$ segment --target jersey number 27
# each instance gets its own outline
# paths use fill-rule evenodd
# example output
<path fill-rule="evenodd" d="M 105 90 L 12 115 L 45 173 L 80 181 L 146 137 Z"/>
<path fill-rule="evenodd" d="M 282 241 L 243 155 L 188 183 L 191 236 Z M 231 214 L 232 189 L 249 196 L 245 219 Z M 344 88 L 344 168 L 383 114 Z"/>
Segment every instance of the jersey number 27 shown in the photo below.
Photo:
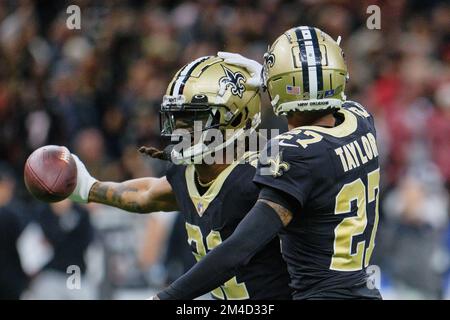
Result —
<path fill-rule="evenodd" d="M 379 217 L 379 187 L 380 175 L 379 168 L 367 174 L 367 187 L 363 182 L 361 178 L 357 179 L 350 183 L 344 185 L 339 192 L 336 198 L 335 211 L 335 215 L 345 214 L 351 211 L 352 202 L 356 200 L 357 208 L 357 215 L 344 218 L 335 229 L 334 252 L 331 261 L 330 269 L 340 271 L 356 271 L 368 266 L 375 244 L 375 238 Z M 354 237 L 364 233 L 366 228 L 368 219 L 367 216 L 369 213 L 374 215 L 374 223 L 368 244 L 365 240 L 356 243 L 356 252 L 352 254 L 352 243 Z M 375 212 L 369 212 L 368 204 L 375 201 Z"/>

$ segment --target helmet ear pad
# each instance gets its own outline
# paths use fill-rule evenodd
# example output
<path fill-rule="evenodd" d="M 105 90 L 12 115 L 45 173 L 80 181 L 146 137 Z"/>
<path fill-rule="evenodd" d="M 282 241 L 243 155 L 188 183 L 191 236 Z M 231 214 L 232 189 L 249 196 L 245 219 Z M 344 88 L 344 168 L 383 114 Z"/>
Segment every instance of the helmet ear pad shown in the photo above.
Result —
<path fill-rule="evenodd" d="M 252 122 L 251 119 L 247 119 L 246 122 L 245 126 L 245 130 L 249 130 L 251 127 Z"/>
<path fill-rule="evenodd" d="M 239 112 L 235 117 L 231 123 L 231 126 L 234 127 L 238 127 L 240 124 L 242 120 L 243 115 L 242 112 Z"/>
<path fill-rule="evenodd" d="M 252 119 L 250 118 L 250 114 L 248 106 L 245 106 L 239 113 L 235 115 L 233 120 L 231 121 L 230 126 L 234 128 L 242 128 L 245 130 L 249 130 L 252 126 Z"/>

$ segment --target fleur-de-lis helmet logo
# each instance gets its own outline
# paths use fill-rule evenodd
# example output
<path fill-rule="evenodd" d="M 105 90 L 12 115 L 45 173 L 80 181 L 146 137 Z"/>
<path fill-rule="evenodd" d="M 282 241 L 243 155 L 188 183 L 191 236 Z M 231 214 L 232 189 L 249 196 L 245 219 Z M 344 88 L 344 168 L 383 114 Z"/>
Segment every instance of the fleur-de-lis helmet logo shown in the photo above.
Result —
<path fill-rule="evenodd" d="M 274 66 L 275 60 L 275 54 L 274 56 L 273 52 L 268 52 L 264 54 L 264 58 L 266 66 L 272 68 Z"/>
<path fill-rule="evenodd" d="M 223 86 L 226 90 L 229 86 L 231 89 L 231 94 L 239 96 L 241 99 L 244 92 L 245 92 L 245 88 L 244 84 L 246 80 L 245 76 L 241 73 L 238 71 L 234 72 L 223 65 L 222 67 L 225 73 L 224 77 L 220 78 L 219 83 L 220 87 L 222 87 Z"/>
<path fill-rule="evenodd" d="M 263 84 L 263 89 L 267 88 L 268 73 L 268 69 L 273 67 L 275 63 L 275 55 L 270 51 L 270 47 L 269 50 L 269 51 L 264 54 L 264 62 L 263 67 L 261 71 L 261 76 Z"/>

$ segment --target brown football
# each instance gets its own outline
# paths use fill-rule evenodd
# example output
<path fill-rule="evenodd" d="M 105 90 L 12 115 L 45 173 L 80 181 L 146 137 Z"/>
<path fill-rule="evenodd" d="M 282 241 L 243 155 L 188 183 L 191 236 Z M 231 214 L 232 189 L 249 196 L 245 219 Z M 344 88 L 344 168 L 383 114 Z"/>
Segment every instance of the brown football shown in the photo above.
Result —
<path fill-rule="evenodd" d="M 24 170 L 24 178 L 26 187 L 31 194 L 38 199 L 47 202 L 58 202 L 68 197 L 73 191 L 76 186 L 77 178 L 77 170 L 75 161 L 67 148 L 62 146 L 48 145 L 35 150 L 29 157 L 26 162 Z"/>

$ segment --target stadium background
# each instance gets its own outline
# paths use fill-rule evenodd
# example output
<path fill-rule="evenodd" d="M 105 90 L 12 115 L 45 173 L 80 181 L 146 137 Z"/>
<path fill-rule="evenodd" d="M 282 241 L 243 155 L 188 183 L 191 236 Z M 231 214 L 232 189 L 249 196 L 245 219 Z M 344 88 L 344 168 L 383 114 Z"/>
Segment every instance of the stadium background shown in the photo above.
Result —
<path fill-rule="evenodd" d="M 259 61 L 269 45 L 282 32 L 296 25 L 315 25 L 336 38 L 340 34 L 350 72 L 347 97 L 363 104 L 375 115 L 381 159 L 382 179 L 381 218 L 373 263 L 380 267 L 382 290 L 386 298 L 449 298 L 450 241 L 449 214 L 450 158 L 450 6 L 443 1 L 318 1 L 309 0 L 289 1 L 268 0 L 260 1 L 69 1 L 2 0 L 0 4 L 0 298 L 69 299 L 73 298 L 114 299 L 145 298 L 178 276 L 193 261 L 184 240 L 182 217 L 178 214 L 134 215 L 96 204 L 80 207 L 67 202 L 50 206 L 32 199 L 25 190 L 22 171 L 25 160 L 34 149 L 47 144 L 66 145 L 84 161 L 92 175 L 100 179 L 117 181 L 138 177 L 164 175 L 164 163 L 144 158 L 136 150 L 141 145 L 160 146 L 158 108 L 166 86 L 177 69 L 194 58 L 221 50 L 237 52 Z M 81 30 L 69 30 L 66 26 L 68 4 L 78 4 L 81 9 Z M 366 9 L 371 3 L 381 7 L 381 30 L 368 30 Z M 285 128 L 284 120 L 275 118 L 266 98 L 263 105 L 263 128 Z M 67 289 L 67 265 L 77 265 L 83 275 L 80 290 Z"/>

